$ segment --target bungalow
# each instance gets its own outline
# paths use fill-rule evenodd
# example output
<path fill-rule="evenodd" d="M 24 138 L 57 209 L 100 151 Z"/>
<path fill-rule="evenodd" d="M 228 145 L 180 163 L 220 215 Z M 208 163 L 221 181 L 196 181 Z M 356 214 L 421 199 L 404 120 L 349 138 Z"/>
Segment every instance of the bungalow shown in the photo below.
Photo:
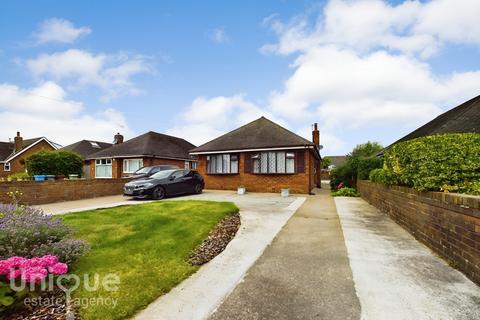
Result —
<path fill-rule="evenodd" d="M 191 150 L 189 154 L 198 156 L 198 171 L 204 176 L 206 188 L 234 190 L 241 185 L 250 191 L 259 192 L 278 192 L 283 188 L 289 188 L 292 193 L 310 193 L 313 188 L 320 187 L 320 158 L 319 131 L 315 123 L 312 134 L 313 142 L 307 140 L 271 121 L 264 116 L 254 121 Z"/>
<path fill-rule="evenodd" d="M 4 178 L 10 175 L 17 173 L 26 172 L 25 163 L 25 159 L 34 154 L 44 150 L 56 150 L 59 146 L 43 137 L 28 139 L 23 140 L 23 138 L 18 131 L 17 134 L 13 142 L 0 142 L 0 178 Z"/>
<path fill-rule="evenodd" d="M 148 166 L 164 164 L 176 165 L 179 167 L 191 168 L 193 169 L 197 167 L 197 160 L 193 157 L 189 155 L 189 151 L 196 146 L 183 139 L 151 131 L 131 139 L 124 142 L 124 137 L 120 134 L 116 134 L 114 144 L 110 147 L 87 156 L 86 160 L 90 162 L 90 177 L 95 178 L 119 178 L 127 176 L 143 166 Z"/>
<path fill-rule="evenodd" d="M 81 156 L 84 160 L 83 175 L 84 178 L 90 178 L 90 160 L 85 160 L 91 155 L 95 153 L 105 149 L 110 148 L 114 144 L 104 142 L 89 140 L 82 140 L 69 145 L 59 149 L 63 151 L 68 151 L 76 153 Z"/>

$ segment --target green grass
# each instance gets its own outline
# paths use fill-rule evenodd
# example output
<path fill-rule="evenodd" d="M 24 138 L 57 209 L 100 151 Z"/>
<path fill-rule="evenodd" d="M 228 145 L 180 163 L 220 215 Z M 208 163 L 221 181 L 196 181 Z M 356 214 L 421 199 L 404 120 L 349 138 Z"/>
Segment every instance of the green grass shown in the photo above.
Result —
<path fill-rule="evenodd" d="M 233 203 L 225 202 L 197 201 L 163 201 L 146 204 L 120 207 L 67 214 L 62 217 L 66 224 L 74 228 L 77 232 L 76 237 L 87 241 L 91 246 L 90 252 L 72 266 L 71 272 L 80 276 L 97 273 L 101 275 L 112 273 L 119 275 L 121 283 L 117 292 L 109 292 L 102 289 L 90 293 L 81 287 L 74 292 L 73 298 L 84 298 L 109 297 L 119 299 L 116 307 L 101 305 L 80 309 L 82 319 L 121 319 L 131 316 L 162 295 L 166 293 L 196 271 L 198 267 L 190 265 L 186 260 L 192 250 L 202 242 L 219 221 L 227 215 L 239 211 Z"/>

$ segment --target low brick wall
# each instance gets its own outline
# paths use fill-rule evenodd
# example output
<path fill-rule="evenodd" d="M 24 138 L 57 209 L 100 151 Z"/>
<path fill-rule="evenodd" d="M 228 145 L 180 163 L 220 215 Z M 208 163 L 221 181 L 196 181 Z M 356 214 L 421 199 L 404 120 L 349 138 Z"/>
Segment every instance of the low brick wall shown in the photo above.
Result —
<path fill-rule="evenodd" d="M 415 237 L 460 270 L 473 281 L 480 285 L 480 197 L 436 192 L 419 192 L 407 187 L 392 186 L 388 187 L 367 181 L 358 181 L 357 186 L 362 197 L 371 204 L 387 214 L 395 221 L 410 232 Z"/>
<path fill-rule="evenodd" d="M 7 192 L 12 191 L 19 191 L 23 193 L 21 200 L 22 203 L 33 205 L 58 202 L 85 199 L 104 196 L 123 194 L 123 185 L 129 180 L 125 179 L 88 179 L 86 180 L 64 180 L 37 182 L 31 181 L 5 182 L 0 182 L 0 203 L 8 203 L 11 199 L 7 196 Z"/>

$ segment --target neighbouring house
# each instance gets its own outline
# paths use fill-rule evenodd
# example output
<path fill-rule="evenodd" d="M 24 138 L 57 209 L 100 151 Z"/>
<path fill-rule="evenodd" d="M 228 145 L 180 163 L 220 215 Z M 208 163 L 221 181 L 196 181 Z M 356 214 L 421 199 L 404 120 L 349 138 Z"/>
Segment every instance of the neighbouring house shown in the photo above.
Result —
<path fill-rule="evenodd" d="M 395 142 L 391 145 L 401 142 L 425 136 L 429 136 L 437 134 L 456 133 L 480 133 L 480 95 L 440 115 L 434 119 Z"/>
<path fill-rule="evenodd" d="M 97 152 L 88 156 L 86 160 L 90 162 L 90 177 L 95 178 L 120 178 L 129 175 L 144 166 L 165 164 L 176 165 L 181 168 L 188 168 L 195 169 L 197 166 L 197 161 L 195 157 L 190 156 L 189 151 L 196 146 L 185 140 L 177 137 L 175 137 L 151 131 L 131 139 L 124 142 L 124 137 L 120 134 L 116 134 L 113 146 Z"/>
<path fill-rule="evenodd" d="M 23 139 L 23 138 L 18 131 L 17 134 L 13 140 L 13 142 L 0 142 L 0 178 L 4 178 L 10 175 L 17 173 L 26 172 L 25 159 L 34 154 L 44 150 L 57 150 L 59 146 L 56 144 L 43 137 L 28 139 Z"/>
<path fill-rule="evenodd" d="M 62 148 L 59 150 L 75 152 L 80 155 L 84 159 L 83 176 L 85 178 L 91 178 L 90 173 L 91 173 L 90 164 L 90 160 L 85 160 L 91 155 L 95 153 L 105 149 L 110 148 L 114 144 L 104 142 L 89 140 L 82 140 L 69 145 Z"/>
<path fill-rule="evenodd" d="M 206 188 L 233 190 L 242 185 L 249 191 L 260 192 L 278 192 L 283 188 L 289 188 L 291 193 L 310 193 L 313 188 L 320 187 L 320 135 L 316 124 L 314 124 L 313 134 L 313 141 L 309 141 L 264 117 L 258 119 L 189 151 L 191 155 L 198 156 L 198 171 L 204 176 Z"/>

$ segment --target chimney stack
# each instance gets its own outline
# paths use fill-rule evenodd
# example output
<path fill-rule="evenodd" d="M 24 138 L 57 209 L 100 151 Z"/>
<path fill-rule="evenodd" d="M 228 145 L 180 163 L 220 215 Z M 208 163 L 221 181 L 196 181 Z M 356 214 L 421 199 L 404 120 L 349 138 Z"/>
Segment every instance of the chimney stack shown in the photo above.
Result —
<path fill-rule="evenodd" d="M 320 134 L 318 128 L 318 124 L 316 123 L 313 124 L 312 138 L 312 142 L 317 146 L 321 145 L 320 144 Z"/>
<path fill-rule="evenodd" d="M 23 139 L 20 135 L 20 132 L 17 132 L 17 134 L 15 138 L 14 139 L 14 152 L 19 152 L 23 147 Z"/>
<path fill-rule="evenodd" d="M 114 144 L 120 144 L 124 142 L 124 136 L 119 133 L 117 133 L 114 137 Z"/>

